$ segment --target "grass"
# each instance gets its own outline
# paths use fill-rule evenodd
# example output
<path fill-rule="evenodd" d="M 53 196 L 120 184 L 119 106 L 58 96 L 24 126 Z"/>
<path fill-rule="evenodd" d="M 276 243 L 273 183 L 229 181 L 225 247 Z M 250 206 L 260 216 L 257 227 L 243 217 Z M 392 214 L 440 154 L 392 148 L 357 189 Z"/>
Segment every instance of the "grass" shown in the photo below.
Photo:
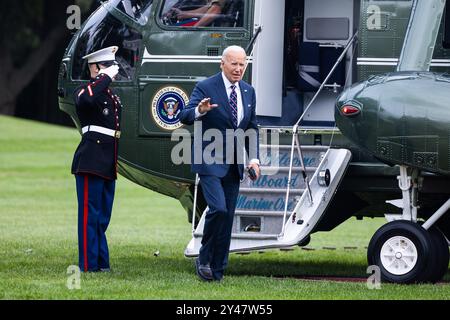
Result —
<path fill-rule="evenodd" d="M 404 286 L 383 284 L 381 290 L 369 290 L 365 283 L 301 280 L 294 277 L 308 275 L 326 275 L 366 277 L 366 247 L 375 230 L 385 222 L 380 219 L 357 221 L 352 219 L 330 232 L 313 235 L 311 245 L 314 251 L 296 250 L 288 252 L 275 250 L 247 255 L 231 255 L 225 279 L 222 283 L 202 283 L 196 277 L 192 260 L 185 258 L 183 252 L 191 236 L 186 214 L 178 202 L 138 186 L 120 177 L 118 181 L 112 220 L 107 234 L 113 271 L 108 274 L 82 274 L 80 290 L 70 290 L 66 287 L 68 266 L 77 264 L 76 196 L 74 179 L 70 172 L 72 156 L 80 137 L 76 130 L 0 116 L 0 299 L 173 299 L 180 300 L 203 299 L 261 299 L 265 300 L 292 299 L 450 299 L 450 284 Z M 154 251 L 160 251 L 159 256 L 154 256 Z M 335 247 L 329 251 L 323 247 Z M 349 251 L 349 246 L 358 248 Z"/>

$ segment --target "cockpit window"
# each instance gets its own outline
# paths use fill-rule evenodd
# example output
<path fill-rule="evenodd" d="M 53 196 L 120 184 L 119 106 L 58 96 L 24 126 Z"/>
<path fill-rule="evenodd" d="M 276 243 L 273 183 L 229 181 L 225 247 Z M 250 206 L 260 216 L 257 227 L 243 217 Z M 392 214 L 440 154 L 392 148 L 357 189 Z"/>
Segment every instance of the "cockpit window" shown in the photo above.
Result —
<path fill-rule="evenodd" d="M 161 13 L 160 18 L 164 25 L 183 27 L 217 27 L 222 28 L 243 27 L 243 19 L 246 1 L 242 0 L 165 0 L 164 6 Z"/>
<path fill-rule="evenodd" d="M 146 24 L 152 8 L 153 0 L 114 0 L 117 1 L 117 8 L 131 17 L 142 25 Z"/>
<path fill-rule="evenodd" d="M 73 56 L 72 79 L 77 80 L 87 80 L 90 78 L 87 61 L 81 57 L 99 50 L 111 46 L 118 46 L 119 50 L 116 54 L 116 60 L 119 64 L 120 69 L 117 77 L 117 81 L 129 81 L 133 79 L 140 52 L 142 40 L 142 36 L 139 32 L 123 23 L 107 12 L 106 8 L 100 7 L 92 17 L 88 20 L 77 41 L 75 51 Z"/>

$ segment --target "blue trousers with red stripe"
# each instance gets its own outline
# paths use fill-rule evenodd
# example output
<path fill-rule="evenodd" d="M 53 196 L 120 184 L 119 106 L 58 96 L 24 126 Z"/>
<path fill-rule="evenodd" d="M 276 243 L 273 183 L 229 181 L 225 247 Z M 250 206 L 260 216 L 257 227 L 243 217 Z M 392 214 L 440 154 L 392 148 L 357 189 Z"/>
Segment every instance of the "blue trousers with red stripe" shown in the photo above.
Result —
<path fill-rule="evenodd" d="M 107 241 L 105 233 L 108 227 L 111 218 L 115 189 L 115 181 L 104 179 L 100 177 L 92 175 L 75 175 L 78 203 L 78 236 L 79 258 L 79 267 L 83 272 L 94 271 L 110 268 L 109 259 L 109 253 Z"/>

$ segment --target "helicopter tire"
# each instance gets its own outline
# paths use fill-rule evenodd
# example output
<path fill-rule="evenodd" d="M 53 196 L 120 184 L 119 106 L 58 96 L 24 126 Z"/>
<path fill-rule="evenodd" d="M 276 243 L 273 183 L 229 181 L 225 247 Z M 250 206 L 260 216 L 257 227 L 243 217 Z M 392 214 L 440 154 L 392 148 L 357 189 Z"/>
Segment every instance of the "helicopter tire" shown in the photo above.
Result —
<path fill-rule="evenodd" d="M 418 224 L 408 221 L 404 221 L 398 220 L 386 224 L 376 231 L 369 244 L 367 255 L 369 265 L 375 265 L 379 267 L 382 281 L 401 284 L 405 284 L 418 283 L 427 281 L 430 276 L 427 270 L 434 269 L 435 260 L 434 256 L 436 252 L 433 249 L 433 242 L 430 234 Z"/>
<path fill-rule="evenodd" d="M 302 247 L 306 246 L 310 243 L 311 239 L 311 237 L 309 234 L 308 236 L 297 244 L 298 246 Z"/>
<path fill-rule="evenodd" d="M 432 246 L 436 252 L 434 259 L 434 265 L 430 275 L 428 281 L 432 283 L 435 283 L 441 280 L 447 272 L 449 264 L 450 256 L 449 250 L 448 243 L 443 233 L 436 227 L 432 227 L 427 231 L 430 235 L 432 242 Z"/>

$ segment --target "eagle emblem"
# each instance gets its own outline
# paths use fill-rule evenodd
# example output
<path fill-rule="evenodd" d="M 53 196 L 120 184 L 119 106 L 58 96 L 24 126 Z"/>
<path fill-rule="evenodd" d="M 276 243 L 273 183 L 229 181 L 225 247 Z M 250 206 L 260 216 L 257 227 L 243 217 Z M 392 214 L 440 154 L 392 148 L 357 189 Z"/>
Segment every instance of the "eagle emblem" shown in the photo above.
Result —
<path fill-rule="evenodd" d="M 181 110 L 177 110 L 179 109 L 179 102 L 178 100 L 171 97 L 169 98 L 167 98 L 163 103 L 164 108 L 166 115 L 169 120 L 172 120 L 177 117 Z"/>
<path fill-rule="evenodd" d="M 151 112 L 153 119 L 158 126 L 163 129 L 172 131 L 182 127 L 183 125 L 180 121 L 179 116 L 189 101 L 189 98 L 183 90 L 177 87 L 170 86 L 164 87 L 157 91 L 152 100 L 151 107 Z"/>

